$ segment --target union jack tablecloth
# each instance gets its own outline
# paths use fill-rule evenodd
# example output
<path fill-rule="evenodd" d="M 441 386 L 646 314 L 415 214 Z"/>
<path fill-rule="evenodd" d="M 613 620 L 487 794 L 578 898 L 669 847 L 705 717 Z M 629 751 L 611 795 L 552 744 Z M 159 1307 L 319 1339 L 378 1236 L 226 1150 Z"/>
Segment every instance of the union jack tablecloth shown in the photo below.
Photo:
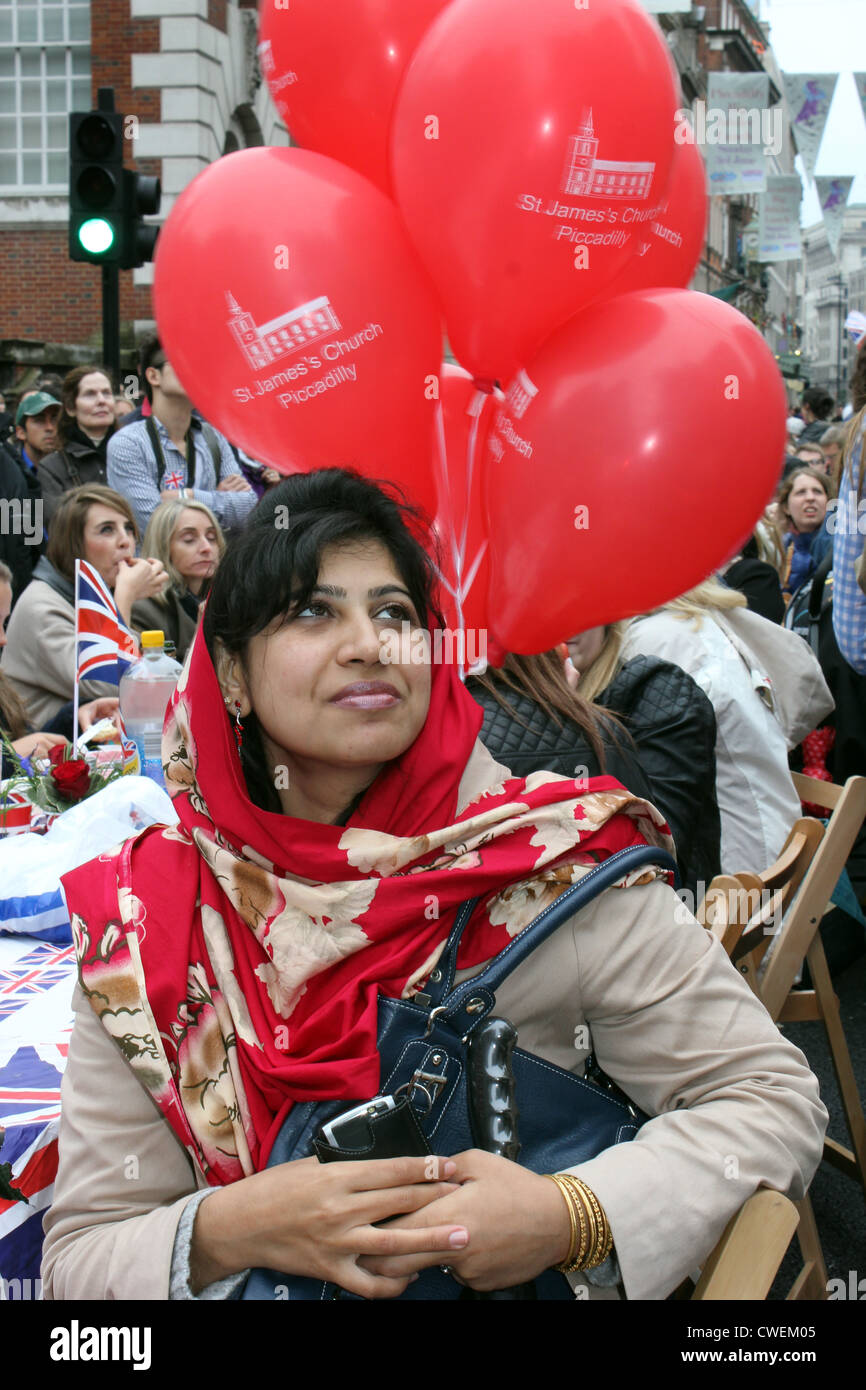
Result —
<path fill-rule="evenodd" d="M 12 1185 L 27 1195 L 28 1203 L 0 1200 L 0 1296 L 20 1297 L 22 1288 L 36 1291 L 41 1257 L 43 1213 L 51 1204 L 57 1164 L 61 1077 L 66 1064 L 72 1017 L 71 996 L 76 976 L 74 947 L 56 946 L 19 936 L 0 938 L 0 1129 L 5 1130 L 0 1162 L 12 1164 Z"/>

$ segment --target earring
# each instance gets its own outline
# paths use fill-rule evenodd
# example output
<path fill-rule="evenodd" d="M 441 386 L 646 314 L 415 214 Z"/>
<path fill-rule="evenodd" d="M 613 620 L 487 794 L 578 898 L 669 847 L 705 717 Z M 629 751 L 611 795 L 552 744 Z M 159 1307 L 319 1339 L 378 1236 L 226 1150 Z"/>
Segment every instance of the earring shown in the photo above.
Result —
<path fill-rule="evenodd" d="M 239 754 L 240 753 L 243 740 L 243 726 L 241 718 L 241 706 L 239 700 L 234 700 L 235 714 L 235 721 L 233 730 Z M 229 711 L 229 702 L 226 698 L 224 701 L 227 711 Z"/>

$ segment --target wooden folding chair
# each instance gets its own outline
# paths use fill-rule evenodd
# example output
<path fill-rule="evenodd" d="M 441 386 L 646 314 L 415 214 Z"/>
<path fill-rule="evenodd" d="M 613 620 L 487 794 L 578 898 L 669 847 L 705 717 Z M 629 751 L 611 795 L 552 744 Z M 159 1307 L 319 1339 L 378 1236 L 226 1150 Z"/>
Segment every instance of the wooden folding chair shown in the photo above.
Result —
<path fill-rule="evenodd" d="M 866 816 L 866 776 L 851 777 L 841 786 L 794 774 L 795 785 L 802 799 L 826 808 L 830 813 L 828 825 L 782 927 L 757 992 L 772 1018 L 777 1022 L 818 1021 L 824 1024 L 852 1147 L 848 1149 L 830 1138 L 825 1141 L 824 1159 L 858 1182 L 866 1195 L 866 1122 L 819 929 L 822 917 L 829 909 L 831 896 Z M 793 991 L 794 980 L 805 959 L 808 964 L 813 988 Z M 732 952 L 735 961 L 749 949 L 743 937 Z"/>
<path fill-rule="evenodd" d="M 692 1300 L 717 1301 L 765 1300 L 800 1220 L 796 1205 L 782 1194 L 768 1189 L 759 1189 L 728 1223 L 719 1242 L 705 1263 L 699 1280 L 691 1296 Z"/>
<path fill-rule="evenodd" d="M 717 938 L 745 976 L 753 991 L 760 996 L 758 966 L 770 947 L 775 924 L 779 922 L 805 877 L 825 832 L 821 822 L 812 818 L 801 818 L 794 824 L 777 862 L 759 874 L 744 873 L 714 877 L 697 912 L 698 920 Z M 788 1298 L 826 1299 L 827 1273 L 810 1199 L 807 1194 L 796 1206 L 799 1217 L 798 1239 L 804 1264 Z"/>

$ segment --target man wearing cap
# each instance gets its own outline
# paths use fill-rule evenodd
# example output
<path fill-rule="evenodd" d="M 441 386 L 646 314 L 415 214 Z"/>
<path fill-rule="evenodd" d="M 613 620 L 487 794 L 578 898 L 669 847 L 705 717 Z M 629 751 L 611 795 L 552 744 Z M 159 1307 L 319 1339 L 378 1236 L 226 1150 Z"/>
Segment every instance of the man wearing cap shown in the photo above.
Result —
<path fill-rule="evenodd" d="M 33 391 L 23 397 L 18 406 L 15 417 L 16 435 L 19 446 L 19 457 L 25 468 L 35 475 L 42 460 L 57 449 L 58 425 L 61 413 L 61 404 L 45 391 Z"/>

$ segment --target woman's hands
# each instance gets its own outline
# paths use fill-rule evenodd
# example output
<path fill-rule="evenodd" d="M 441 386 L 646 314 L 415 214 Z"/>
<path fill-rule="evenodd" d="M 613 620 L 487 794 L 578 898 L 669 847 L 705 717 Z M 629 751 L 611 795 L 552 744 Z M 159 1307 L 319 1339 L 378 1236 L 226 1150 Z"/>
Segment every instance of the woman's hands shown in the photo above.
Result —
<path fill-rule="evenodd" d="M 131 623 L 131 607 L 137 601 L 153 597 L 162 592 L 168 582 L 168 575 L 163 565 L 159 560 L 143 557 L 123 563 L 119 570 L 114 591 L 115 604 L 128 627 Z"/>
<path fill-rule="evenodd" d="M 268 1169 L 219 1190 L 202 1203 L 196 1215 L 191 1254 L 191 1284 L 195 1292 L 225 1275 L 260 1266 L 328 1281 L 365 1298 L 392 1298 L 403 1292 L 417 1268 L 453 1262 L 455 1254 L 466 1242 L 466 1230 L 442 1210 L 442 1218 L 403 1226 L 403 1221 L 448 1198 L 457 1189 L 448 1179 L 455 1171 L 454 1161 L 411 1156 L 399 1159 L 321 1164 L 314 1158 L 298 1160 Z M 408 1261 L 412 1264 L 405 1272 L 379 1272 L 378 1263 Z M 550 1187 L 565 1212 L 564 1202 L 551 1183 Z M 385 1227 L 375 1224 L 401 1218 Z"/>
<path fill-rule="evenodd" d="M 31 758 L 35 756 L 38 759 L 45 758 L 52 747 L 66 743 L 66 738 L 60 734 L 40 732 L 23 736 L 19 739 L 12 741 L 12 747 L 18 756 L 24 758 Z"/>
<path fill-rule="evenodd" d="M 96 723 L 103 719 L 109 718 L 113 719 L 119 708 L 119 699 L 115 697 L 101 697 L 79 706 L 79 725 L 82 733 L 86 732 Z"/>
<path fill-rule="evenodd" d="M 467 1245 L 441 1259 L 424 1253 L 366 1255 L 360 1262 L 364 1269 L 385 1279 L 403 1279 L 432 1264 L 447 1263 L 465 1284 L 481 1292 L 508 1288 L 531 1280 L 545 1270 L 565 1260 L 570 1248 L 571 1226 L 566 1202 L 554 1183 L 502 1157 L 474 1149 L 454 1156 L 456 1187 L 436 1201 L 390 1223 L 389 1232 L 417 1230 L 429 1225 L 441 1229 L 451 1223 L 465 1227 L 470 1236 Z"/>

